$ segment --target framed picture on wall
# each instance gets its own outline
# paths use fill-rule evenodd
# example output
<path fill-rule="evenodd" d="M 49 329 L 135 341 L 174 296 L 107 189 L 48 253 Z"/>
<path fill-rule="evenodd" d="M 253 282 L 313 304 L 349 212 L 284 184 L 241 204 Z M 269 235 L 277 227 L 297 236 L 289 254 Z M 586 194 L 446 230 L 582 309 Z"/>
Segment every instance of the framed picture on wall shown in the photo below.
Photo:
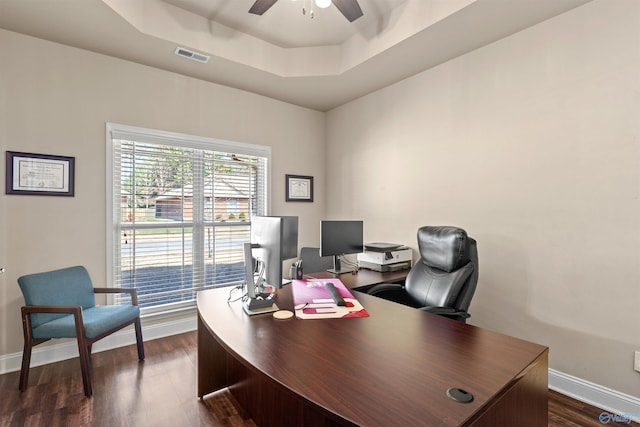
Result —
<path fill-rule="evenodd" d="M 6 194 L 29 195 L 68 196 L 74 196 L 74 181 L 75 161 L 73 157 L 6 151 Z"/>
<path fill-rule="evenodd" d="M 292 175 L 288 174 L 285 176 L 286 180 L 286 201 L 313 202 L 313 176 Z"/>

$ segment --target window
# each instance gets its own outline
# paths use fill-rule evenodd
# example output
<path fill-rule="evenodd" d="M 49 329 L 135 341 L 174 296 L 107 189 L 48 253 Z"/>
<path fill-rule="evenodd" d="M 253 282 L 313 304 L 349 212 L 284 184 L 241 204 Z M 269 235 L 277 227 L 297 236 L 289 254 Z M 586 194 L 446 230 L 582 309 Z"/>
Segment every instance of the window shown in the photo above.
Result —
<path fill-rule="evenodd" d="M 108 166 L 108 227 L 109 282 L 118 287 L 137 289 L 139 303 L 145 312 L 168 311 L 194 306 L 197 291 L 217 287 L 236 285 L 244 280 L 242 244 L 249 241 L 251 216 L 267 214 L 268 166 L 271 150 L 266 147 L 215 140 L 112 124 L 107 124 Z"/>

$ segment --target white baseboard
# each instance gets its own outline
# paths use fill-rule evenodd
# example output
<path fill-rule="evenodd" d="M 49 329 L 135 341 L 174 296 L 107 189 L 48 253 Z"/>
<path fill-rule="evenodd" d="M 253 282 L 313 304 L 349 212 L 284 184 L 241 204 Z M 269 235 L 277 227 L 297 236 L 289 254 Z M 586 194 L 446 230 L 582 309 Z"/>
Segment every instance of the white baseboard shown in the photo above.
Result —
<path fill-rule="evenodd" d="M 77 343 L 74 339 L 65 342 L 44 347 L 34 347 L 32 351 L 31 367 L 33 367 L 77 357 L 78 353 Z M 147 341 L 195 330 L 197 326 L 196 317 L 169 321 L 142 327 L 143 339 Z M 136 342 L 134 328 L 130 326 L 104 338 L 94 344 L 91 352 L 95 353 L 133 344 Z M 0 356 L 0 374 L 18 371 L 21 369 L 22 352 Z"/>
<path fill-rule="evenodd" d="M 591 405 L 601 408 L 612 416 L 617 415 L 640 423 L 640 398 L 628 395 L 556 370 L 549 369 L 549 388 L 568 396 Z M 33 367 L 68 359 L 78 357 L 77 343 L 71 340 L 60 344 L 56 344 L 40 348 L 33 348 L 31 366 Z M 197 326 L 195 315 L 194 317 L 168 321 L 147 326 L 143 326 L 143 338 L 147 341 L 195 330 Z M 93 348 L 94 353 L 128 345 L 135 344 L 135 334 L 132 327 L 128 327 L 109 336 L 96 343 Z M 22 353 L 14 353 L 0 356 L 0 374 L 19 371 L 21 366 Z"/>
<path fill-rule="evenodd" d="M 549 369 L 549 388 L 572 398 L 602 409 L 604 418 L 601 422 L 604 424 L 608 419 L 614 425 L 614 421 L 624 422 L 629 419 L 636 422 L 640 422 L 640 398 L 625 394 L 585 380 L 551 369 Z M 620 416 L 614 420 L 615 415 Z"/>

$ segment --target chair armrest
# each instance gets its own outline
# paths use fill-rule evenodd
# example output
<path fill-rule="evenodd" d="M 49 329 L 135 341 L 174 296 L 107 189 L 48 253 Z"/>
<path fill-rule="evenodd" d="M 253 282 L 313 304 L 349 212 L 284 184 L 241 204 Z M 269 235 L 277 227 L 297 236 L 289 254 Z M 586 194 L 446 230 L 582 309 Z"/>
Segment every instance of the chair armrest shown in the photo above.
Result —
<path fill-rule="evenodd" d="M 415 307 L 415 303 L 411 299 L 405 290 L 404 285 L 401 284 L 387 283 L 376 285 L 366 291 L 367 294 L 408 306 Z"/>
<path fill-rule="evenodd" d="M 82 306 L 41 306 L 31 305 L 21 307 L 22 313 L 25 314 L 76 314 L 82 315 Z"/>
<path fill-rule="evenodd" d="M 404 286 L 400 284 L 386 283 L 375 285 L 366 291 L 367 294 L 375 296 L 379 296 L 381 294 L 394 294 L 404 292 Z"/>
<path fill-rule="evenodd" d="M 84 336 L 85 332 L 84 328 L 82 308 L 81 306 L 42 306 L 33 305 L 29 306 L 22 306 L 21 311 L 22 315 L 23 329 L 25 340 L 30 341 L 33 339 L 31 333 L 32 326 L 31 325 L 31 314 L 70 314 L 74 316 L 74 320 L 78 336 Z M 41 342 L 47 341 L 47 339 L 38 341 Z"/>
<path fill-rule="evenodd" d="M 93 288 L 94 293 L 123 293 L 130 294 L 131 298 L 132 305 L 138 305 L 137 296 L 137 290 L 133 288 L 114 288 L 98 287 Z"/>
<path fill-rule="evenodd" d="M 421 307 L 420 310 L 426 311 L 435 314 L 449 316 L 454 316 L 458 317 L 469 318 L 471 315 L 466 312 L 457 310 L 453 308 L 449 307 L 429 306 Z"/>

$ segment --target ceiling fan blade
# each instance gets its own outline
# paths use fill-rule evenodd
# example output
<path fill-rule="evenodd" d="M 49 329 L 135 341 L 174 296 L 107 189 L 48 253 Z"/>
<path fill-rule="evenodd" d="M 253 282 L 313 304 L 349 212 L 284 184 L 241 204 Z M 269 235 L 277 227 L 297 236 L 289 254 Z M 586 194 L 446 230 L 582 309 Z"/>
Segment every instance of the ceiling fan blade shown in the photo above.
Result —
<path fill-rule="evenodd" d="M 363 12 L 358 3 L 357 0 L 332 0 L 333 3 L 340 12 L 346 17 L 349 22 L 353 22 L 360 17 L 363 16 Z"/>
<path fill-rule="evenodd" d="M 250 9 L 249 12 L 253 14 L 260 15 L 264 14 L 267 10 L 277 2 L 277 0 L 256 0 L 255 2 Z"/>

